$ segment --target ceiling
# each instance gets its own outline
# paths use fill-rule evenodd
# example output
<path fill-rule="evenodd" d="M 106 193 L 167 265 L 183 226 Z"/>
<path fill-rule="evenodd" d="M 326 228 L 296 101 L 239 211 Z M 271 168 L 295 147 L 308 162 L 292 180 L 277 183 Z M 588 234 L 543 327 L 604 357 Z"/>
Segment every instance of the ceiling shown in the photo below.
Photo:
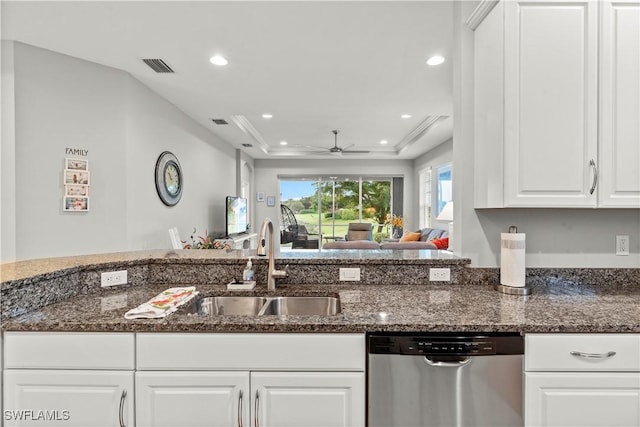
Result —
<path fill-rule="evenodd" d="M 222 139 L 256 159 L 279 158 L 335 158 L 327 150 L 335 144 L 333 130 L 339 130 L 336 145 L 370 153 L 342 154 L 342 158 L 413 159 L 452 137 L 452 37 L 453 1 L 164 1 L 115 2 L 77 1 L 12 2 L 2 0 L 2 38 L 18 41 L 126 71 Z M 143 62 L 143 58 L 161 58 L 175 73 L 156 73 Z M 213 66 L 208 59 L 215 54 L 223 55 L 230 62 L 224 67 Z M 447 59 L 440 66 L 427 66 L 425 60 L 436 53 Z M 225 119 L 229 125 L 217 125 L 210 119 Z M 263 119 L 263 113 L 273 114 L 272 119 Z"/>

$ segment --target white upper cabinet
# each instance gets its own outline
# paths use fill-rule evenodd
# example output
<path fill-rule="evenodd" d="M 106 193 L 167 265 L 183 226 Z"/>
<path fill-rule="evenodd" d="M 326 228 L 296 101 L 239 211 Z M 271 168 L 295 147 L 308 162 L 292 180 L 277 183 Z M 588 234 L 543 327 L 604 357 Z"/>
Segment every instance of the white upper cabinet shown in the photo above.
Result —
<path fill-rule="evenodd" d="M 498 2 L 475 30 L 475 208 L 521 207 L 640 207 L 640 145 L 638 121 L 640 116 L 638 83 L 639 27 L 637 4 L 575 0 L 517 1 Z"/>
<path fill-rule="evenodd" d="M 619 2 L 606 1 L 602 3 L 601 9 L 600 70 L 600 106 L 599 163 L 601 171 L 601 180 L 599 184 L 599 205 L 605 207 L 640 207 L 640 0 Z"/>

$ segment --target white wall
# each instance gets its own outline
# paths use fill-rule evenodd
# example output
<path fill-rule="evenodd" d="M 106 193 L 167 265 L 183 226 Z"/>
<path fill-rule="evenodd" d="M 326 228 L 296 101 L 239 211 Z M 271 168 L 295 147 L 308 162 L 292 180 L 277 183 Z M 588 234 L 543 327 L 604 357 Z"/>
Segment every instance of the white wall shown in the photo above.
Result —
<path fill-rule="evenodd" d="M 412 215 L 413 212 L 417 212 L 417 203 L 414 199 L 413 174 L 414 176 L 413 160 L 357 160 L 341 159 L 329 160 L 325 159 L 311 160 L 268 160 L 256 159 L 255 164 L 255 181 L 253 201 L 256 207 L 254 211 L 256 215 L 254 219 L 256 226 L 253 230 L 259 230 L 260 225 L 265 217 L 271 218 L 274 222 L 278 221 L 280 200 L 278 176 L 311 175 L 322 175 L 333 174 L 342 175 L 383 176 L 393 176 L 404 177 L 403 207 L 405 222 L 405 227 L 411 229 L 417 226 L 418 220 L 417 215 Z M 271 208 L 266 206 L 266 202 L 255 203 L 255 192 L 264 192 L 265 196 L 276 196 L 276 206 Z"/>
<path fill-rule="evenodd" d="M 453 148 L 455 213 L 454 211 L 455 237 L 454 248 L 462 248 L 457 254 L 471 258 L 473 266 L 499 267 L 500 244 L 500 232 L 506 232 L 511 225 L 517 226 L 519 231 L 527 234 L 526 251 L 526 264 L 530 267 L 619 267 L 639 268 L 640 264 L 640 209 L 507 209 L 473 210 L 474 170 L 473 105 L 473 32 L 463 24 L 476 4 L 472 2 L 457 2 L 455 7 L 454 86 L 454 143 Z M 630 234 L 631 256 L 614 256 L 615 234 Z"/>
<path fill-rule="evenodd" d="M 235 152 L 231 147 L 219 140 L 172 105 L 125 72 L 19 43 L 14 43 L 15 85 L 15 142 L 2 140 L 3 153 L 15 148 L 15 178 L 12 186 L 6 182 L 3 168 L 3 184 L 15 190 L 15 256 L 10 258 L 3 250 L 2 261 L 81 254 L 170 247 L 167 228 L 178 226 L 182 239 L 186 239 L 195 226 L 201 234 L 207 229 L 224 229 L 224 195 L 235 193 Z M 87 149 L 91 179 L 89 212 L 62 212 L 64 158 L 66 147 Z M 178 157 L 183 170 L 185 184 L 181 201 L 174 208 L 163 205 L 157 196 L 154 181 L 155 163 L 160 152 L 170 150 Z"/>

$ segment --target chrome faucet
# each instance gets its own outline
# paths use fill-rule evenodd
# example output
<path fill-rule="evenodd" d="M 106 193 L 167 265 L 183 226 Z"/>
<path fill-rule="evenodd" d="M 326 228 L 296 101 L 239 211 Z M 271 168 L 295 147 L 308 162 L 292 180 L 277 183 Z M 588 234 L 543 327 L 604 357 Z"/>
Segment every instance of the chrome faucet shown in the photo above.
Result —
<path fill-rule="evenodd" d="M 276 270 L 274 260 L 274 233 L 272 221 L 267 216 L 263 222 L 260 231 L 257 252 L 257 256 L 267 256 L 265 237 L 267 229 L 269 234 L 268 238 L 269 242 L 268 254 L 269 258 L 268 263 L 268 269 L 267 286 L 268 290 L 275 290 L 276 284 L 275 278 L 283 278 L 287 276 L 286 270 Z"/>

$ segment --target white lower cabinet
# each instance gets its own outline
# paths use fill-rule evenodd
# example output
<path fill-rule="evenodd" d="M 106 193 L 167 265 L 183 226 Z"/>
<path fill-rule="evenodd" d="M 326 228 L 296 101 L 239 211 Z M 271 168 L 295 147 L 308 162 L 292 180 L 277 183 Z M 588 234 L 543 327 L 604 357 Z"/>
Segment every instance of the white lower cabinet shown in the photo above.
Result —
<path fill-rule="evenodd" d="M 22 426 L 54 426 L 77 427 L 119 426 L 134 427 L 134 370 L 135 366 L 134 333 L 69 333 L 47 332 L 4 332 L 3 337 L 3 418 L 5 427 Z"/>
<path fill-rule="evenodd" d="M 640 427 L 640 334 L 529 334 L 525 340 L 525 426 L 546 427 L 556 426 L 575 427 Z"/>
<path fill-rule="evenodd" d="M 570 426 L 575 427 L 598 426 L 620 426 L 635 427 L 640 426 L 640 373 L 614 373 L 555 372 L 551 373 L 525 373 L 526 391 L 526 405 L 525 410 L 527 426 Z"/>
<path fill-rule="evenodd" d="M 142 333 L 136 335 L 136 423 L 138 427 L 244 426 L 265 427 L 357 427 L 365 425 L 365 343 L 363 334 L 300 334 L 290 333 L 256 334 L 193 333 L 165 334 Z"/>
<path fill-rule="evenodd" d="M 240 426 L 247 425 L 266 427 L 345 426 L 364 426 L 364 373 L 328 372 L 198 372 L 174 371 L 170 372 L 136 372 L 136 419 L 138 427 L 179 427 Z"/>
<path fill-rule="evenodd" d="M 73 427 L 134 426 L 133 394 L 134 386 L 134 371 L 34 370 L 9 369 L 4 371 L 4 408 L 3 417 L 5 427 L 22 426 L 52 426 L 57 425 Z"/>
<path fill-rule="evenodd" d="M 265 427 L 337 427 L 364 426 L 365 389 L 364 373 L 328 372 L 256 372 L 251 374 L 254 425 Z"/>
<path fill-rule="evenodd" d="M 219 426 L 236 426 L 249 425 L 249 372 L 204 372 L 172 371 L 161 372 L 149 371 L 136 373 L 136 420 L 138 426 L 172 427 Z"/>

